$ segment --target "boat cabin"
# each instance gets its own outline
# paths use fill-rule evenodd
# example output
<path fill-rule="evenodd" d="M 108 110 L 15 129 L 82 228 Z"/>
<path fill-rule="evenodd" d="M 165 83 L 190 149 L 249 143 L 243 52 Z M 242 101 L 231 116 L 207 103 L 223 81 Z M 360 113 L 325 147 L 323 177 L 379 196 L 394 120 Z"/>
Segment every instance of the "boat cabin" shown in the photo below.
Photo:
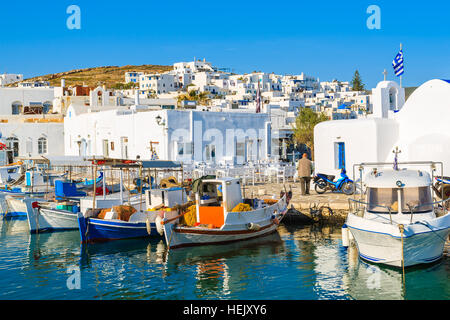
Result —
<path fill-rule="evenodd" d="M 433 211 L 432 180 L 428 173 L 420 170 L 408 170 L 386 170 L 380 171 L 374 170 L 367 175 L 365 180 L 366 190 L 366 201 L 368 204 L 366 209 L 368 213 L 381 214 L 411 214 L 411 210 L 414 214 L 419 213 L 426 213 Z"/>
<path fill-rule="evenodd" d="M 220 228 L 224 225 L 226 214 L 231 211 L 234 207 L 243 202 L 241 191 L 241 187 L 240 180 L 235 178 L 221 178 L 217 179 L 212 179 L 202 180 L 199 184 L 197 189 L 193 190 L 195 193 L 197 216 L 197 221 L 201 224 L 212 225 L 216 228 Z"/>

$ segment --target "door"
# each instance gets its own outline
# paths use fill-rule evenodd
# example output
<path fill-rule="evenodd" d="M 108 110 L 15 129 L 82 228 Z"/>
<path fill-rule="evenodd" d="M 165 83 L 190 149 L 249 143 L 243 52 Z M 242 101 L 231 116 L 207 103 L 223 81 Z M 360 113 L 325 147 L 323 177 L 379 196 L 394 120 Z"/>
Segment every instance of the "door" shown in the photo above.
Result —
<path fill-rule="evenodd" d="M 108 140 L 103 140 L 103 156 L 105 157 L 109 157 L 109 145 Z"/>
<path fill-rule="evenodd" d="M 121 137 L 121 155 L 122 159 L 128 159 L 128 138 L 126 137 Z"/>
<path fill-rule="evenodd" d="M 338 144 L 337 142 L 338 150 L 338 169 L 345 169 L 345 143 L 343 142 L 339 142 Z"/>

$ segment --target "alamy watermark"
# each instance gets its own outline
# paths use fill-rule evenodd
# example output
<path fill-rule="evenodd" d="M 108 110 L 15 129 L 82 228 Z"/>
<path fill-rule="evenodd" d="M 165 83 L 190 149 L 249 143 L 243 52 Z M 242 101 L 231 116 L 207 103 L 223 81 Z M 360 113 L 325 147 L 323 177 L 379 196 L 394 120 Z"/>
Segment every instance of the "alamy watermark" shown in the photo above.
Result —
<path fill-rule="evenodd" d="M 75 5 L 71 5 L 67 7 L 66 12 L 66 13 L 70 15 L 67 19 L 66 21 L 66 25 L 69 30 L 80 29 L 81 29 L 81 10 L 79 6 Z"/>
<path fill-rule="evenodd" d="M 73 265 L 68 267 L 66 273 L 71 275 L 67 278 L 66 284 L 68 289 L 71 290 L 77 289 L 81 289 L 81 275 L 80 268 L 77 266 Z"/>
<path fill-rule="evenodd" d="M 381 29 L 381 10 L 379 6 L 377 5 L 371 5 L 367 8 L 366 12 L 367 14 L 371 14 L 367 19 L 366 24 L 368 29 L 372 30 L 375 29 Z"/>

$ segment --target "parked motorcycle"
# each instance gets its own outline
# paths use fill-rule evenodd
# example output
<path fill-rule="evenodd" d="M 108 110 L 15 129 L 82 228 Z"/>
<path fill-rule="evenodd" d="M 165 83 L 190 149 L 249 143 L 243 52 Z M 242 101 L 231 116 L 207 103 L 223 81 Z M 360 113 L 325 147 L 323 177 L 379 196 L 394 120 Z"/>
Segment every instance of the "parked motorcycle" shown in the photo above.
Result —
<path fill-rule="evenodd" d="M 345 169 L 341 169 L 340 178 L 334 182 L 335 176 L 318 173 L 314 178 L 313 181 L 315 185 L 315 191 L 319 194 L 324 194 L 327 190 L 334 191 L 341 191 L 347 195 L 352 195 L 355 191 L 355 187 L 354 183 L 347 175 Z"/>

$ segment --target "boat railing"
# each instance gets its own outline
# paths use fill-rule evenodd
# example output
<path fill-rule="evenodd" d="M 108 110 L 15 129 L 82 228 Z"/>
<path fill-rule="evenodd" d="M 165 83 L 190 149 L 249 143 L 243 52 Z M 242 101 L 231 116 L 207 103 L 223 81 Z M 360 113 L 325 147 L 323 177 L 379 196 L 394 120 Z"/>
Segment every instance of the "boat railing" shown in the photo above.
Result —
<path fill-rule="evenodd" d="M 413 205 L 407 203 L 406 205 L 408 208 L 411 215 L 411 218 L 410 223 L 412 223 L 414 214 L 413 214 L 415 210 L 421 207 L 430 206 L 434 207 L 433 208 L 433 210 L 437 210 L 435 209 L 439 208 L 439 205 L 442 204 L 441 208 L 444 210 L 444 214 L 445 216 L 448 212 L 448 203 L 450 200 L 450 198 L 446 198 L 448 199 L 445 199 L 429 203 L 424 203 L 413 206 Z"/>
<path fill-rule="evenodd" d="M 389 213 L 389 219 L 391 224 L 393 223 L 392 216 L 392 208 L 388 206 L 381 205 L 375 204 L 370 204 L 366 202 L 360 200 L 349 198 L 349 211 L 352 212 L 352 211 L 357 212 L 363 209 L 363 216 L 365 211 L 363 207 L 369 205 L 373 207 L 378 207 L 387 209 Z M 408 206 L 411 217 L 410 224 L 413 221 L 414 211 L 421 207 L 428 206 L 432 206 L 433 210 L 439 207 L 440 203 L 442 205 L 441 207 L 444 211 L 445 216 L 448 212 L 447 204 L 450 200 L 450 198 L 445 199 L 429 203 L 424 203 L 417 205 L 413 206 L 409 204 L 405 204 Z M 382 218 L 387 219 L 383 215 L 375 212 L 372 212 Z"/>
<path fill-rule="evenodd" d="M 356 212 L 361 210 L 362 208 L 363 210 L 363 216 L 364 214 L 364 206 L 366 206 L 370 205 L 373 207 L 378 207 L 387 209 L 389 213 L 389 219 L 391 224 L 393 223 L 392 216 L 392 208 L 389 206 L 380 205 L 376 204 L 370 204 L 366 202 L 359 200 L 350 198 L 348 199 L 349 203 L 349 212 L 354 211 Z M 388 219 L 382 215 L 375 212 L 374 213 L 378 215 L 384 219 Z M 352 203 L 355 203 L 354 210 L 353 209 Z"/>

